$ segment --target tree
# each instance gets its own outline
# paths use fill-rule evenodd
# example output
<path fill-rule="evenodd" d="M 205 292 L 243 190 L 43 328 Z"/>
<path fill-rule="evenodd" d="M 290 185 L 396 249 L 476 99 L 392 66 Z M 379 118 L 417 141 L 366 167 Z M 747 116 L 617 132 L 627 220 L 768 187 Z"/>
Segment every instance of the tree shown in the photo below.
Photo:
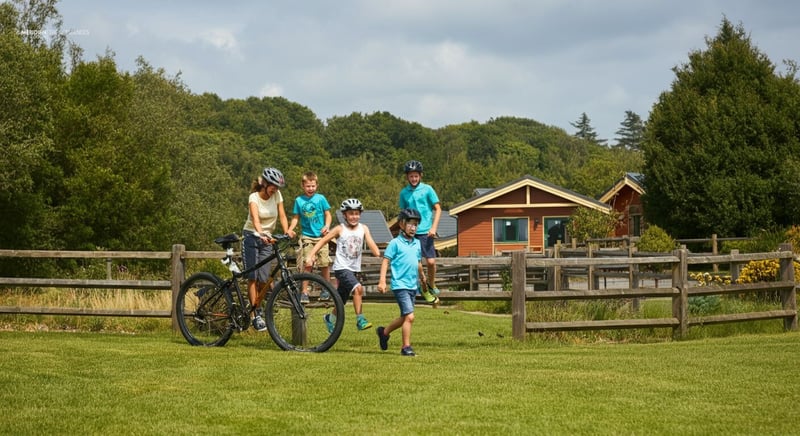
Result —
<path fill-rule="evenodd" d="M 598 136 L 595 130 L 591 125 L 591 120 L 584 111 L 576 122 L 570 124 L 577 129 L 578 129 L 573 136 L 586 140 L 598 145 L 604 145 L 608 141 L 605 139 L 598 139 Z"/>
<path fill-rule="evenodd" d="M 662 93 L 650 114 L 643 144 L 647 192 L 643 197 L 645 215 L 649 222 L 657 224 L 670 233 L 688 237 L 707 236 L 714 233 L 725 236 L 742 236 L 752 234 L 758 229 L 799 220 L 785 215 L 786 210 L 800 210 L 798 195 L 781 196 L 788 186 L 797 186 L 798 180 L 795 171 L 800 153 L 800 124 L 796 121 L 800 103 L 800 88 L 793 68 L 784 76 L 778 75 L 769 59 L 754 47 L 741 25 L 735 27 L 725 18 L 715 38 L 706 38 L 707 50 L 690 52 L 688 63 L 674 69 L 676 78 L 670 91 Z"/>
<path fill-rule="evenodd" d="M 617 139 L 616 148 L 623 148 L 629 150 L 640 150 L 644 137 L 644 124 L 640 116 L 632 111 L 626 109 L 625 114 L 625 118 L 621 123 L 621 127 L 615 132 L 618 136 Z"/>
<path fill-rule="evenodd" d="M 44 43 L 42 30 L 47 23 L 55 22 L 54 38 L 56 42 L 61 34 L 58 25 L 60 18 L 49 1 L 41 3 L 33 1 L 28 3 L 16 2 L 18 9 L 6 2 L 0 5 L 0 96 L 0 195 L 0 225 L 3 229 L 0 239 L 0 245 L 7 248 L 42 247 L 51 246 L 52 229 L 55 224 L 49 205 L 49 188 L 58 186 L 60 168 L 53 162 L 54 143 L 53 138 L 54 121 L 60 105 L 60 92 L 64 78 L 60 55 L 60 44 L 48 45 Z"/>
<path fill-rule="evenodd" d="M 579 206 L 571 216 L 568 224 L 571 236 L 580 242 L 584 242 L 589 239 L 602 238 L 606 238 L 613 234 L 614 229 L 619 225 L 620 216 L 615 212 L 608 213 L 598 210 Z"/>

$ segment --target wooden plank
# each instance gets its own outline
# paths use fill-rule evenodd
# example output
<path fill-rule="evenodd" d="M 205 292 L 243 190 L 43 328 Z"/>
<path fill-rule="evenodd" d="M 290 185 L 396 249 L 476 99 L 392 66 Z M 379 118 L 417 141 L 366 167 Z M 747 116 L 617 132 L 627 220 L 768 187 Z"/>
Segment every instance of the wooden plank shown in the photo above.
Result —
<path fill-rule="evenodd" d="M 755 253 L 719 255 L 690 255 L 687 260 L 687 264 L 702 264 L 719 263 L 742 262 L 746 262 L 758 260 L 764 260 L 790 258 L 794 256 L 792 252 L 769 252 L 767 253 Z"/>
<path fill-rule="evenodd" d="M 24 314 L 47 315 L 95 316 L 124 317 L 140 317 L 163 318 L 170 318 L 172 311 L 156 310 L 109 309 L 75 308 L 39 307 L 0 306 L 0 314 Z"/>
<path fill-rule="evenodd" d="M 627 257 L 615 258 L 542 258 L 527 258 L 527 267 L 551 267 L 556 266 L 565 267 L 578 266 L 585 267 L 597 265 L 622 265 L 641 264 L 664 263 L 678 263 L 678 258 L 674 256 L 665 256 L 661 257 L 653 257 L 631 258 Z"/>
<path fill-rule="evenodd" d="M 676 288 L 624 288 L 622 289 L 577 290 L 561 291 L 544 291 L 526 292 L 526 298 L 529 301 L 546 300 L 575 300 L 598 299 L 626 298 L 645 297 L 673 297 L 680 294 Z"/>
<path fill-rule="evenodd" d="M 753 312 L 745 313 L 727 314 L 699 317 L 693 317 L 689 319 L 688 324 L 694 326 L 746 321 L 759 320 L 763 320 L 794 317 L 798 315 L 796 310 L 770 310 L 772 311 Z"/>
<path fill-rule="evenodd" d="M 172 254 L 169 252 L 133 251 L 112 251 L 108 252 L 100 251 L 78 251 L 56 250 L 14 250 L 2 249 L 0 252 L 0 257 L 42 258 L 99 258 L 104 259 L 108 258 L 153 259 L 169 259 Z"/>
<path fill-rule="evenodd" d="M 562 331 L 592 330 L 613 329 L 646 328 L 673 328 L 679 325 L 679 320 L 676 318 L 650 318 L 646 319 L 606 320 L 570 321 L 554 322 L 532 322 L 526 323 L 526 331 L 531 332 Z"/>
<path fill-rule="evenodd" d="M 776 282 L 765 282 L 742 284 L 703 286 L 688 287 L 688 296 L 716 295 L 738 293 L 748 293 L 762 291 L 783 291 L 790 290 L 795 287 L 794 281 L 780 281 Z"/>
<path fill-rule="evenodd" d="M 77 279 L 28 278 L 16 278 L 0 277 L 0 286 L 19 287 L 65 288 L 96 288 L 119 289 L 143 289 L 162 290 L 171 289 L 171 282 L 167 280 L 99 280 Z"/>

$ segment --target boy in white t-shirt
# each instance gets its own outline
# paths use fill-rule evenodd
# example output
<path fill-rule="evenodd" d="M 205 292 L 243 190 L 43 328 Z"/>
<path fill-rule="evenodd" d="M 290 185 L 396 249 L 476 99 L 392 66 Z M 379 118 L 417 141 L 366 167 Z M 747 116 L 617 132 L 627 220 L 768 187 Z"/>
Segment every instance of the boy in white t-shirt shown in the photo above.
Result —
<path fill-rule="evenodd" d="M 346 303 L 350 294 L 353 294 L 353 304 L 356 316 L 356 325 L 359 331 L 371 328 L 372 324 L 366 320 L 362 312 L 362 301 L 364 290 L 356 275 L 361 269 L 361 262 L 363 247 L 365 242 L 374 256 L 379 257 L 380 252 L 372 237 L 368 227 L 360 223 L 360 219 L 363 206 L 359 200 L 354 198 L 350 198 L 343 201 L 340 208 L 344 217 L 345 221 L 328 232 L 308 253 L 305 260 L 307 268 L 313 267 L 315 259 L 315 254 L 332 239 L 337 238 L 337 247 L 332 268 L 338 283 L 337 291 L 341 297 L 343 302 Z M 325 315 L 324 320 L 329 332 L 333 330 L 337 315 L 334 310 L 332 314 Z"/>

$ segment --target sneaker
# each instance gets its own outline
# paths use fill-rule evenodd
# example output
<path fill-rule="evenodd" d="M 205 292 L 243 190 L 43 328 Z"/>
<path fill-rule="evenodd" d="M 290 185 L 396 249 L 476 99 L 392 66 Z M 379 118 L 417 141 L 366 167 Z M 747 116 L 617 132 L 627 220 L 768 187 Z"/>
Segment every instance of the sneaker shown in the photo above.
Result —
<path fill-rule="evenodd" d="M 388 349 L 388 342 L 390 338 L 389 335 L 385 335 L 384 332 L 384 326 L 383 328 L 382 326 L 377 328 L 376 332 L 379 338 L 379 343 L 381 350 L 385 350 L 384 351 Z"/>
<path fill-rule="evenodd" d="M 253 320 L 252 323 L 253 326 L 257 331 L 262 332 L 267 330 L 267 328 L 266 324 L 261 315 L 256 315 Z"/>
<path fill-rule="evenodd" d="M 334 321 L 331 320 L 331 314 L 326 314 L 323 316 L 323 320 L 329 333 L 332 333 L 334 329 L 335 325 Z"/>
<path fill-rule="evenodd" d="M 436 301 L 436 297 L 432 294 L 426 290 L 421 291 L 421 293 L 426 302 L 430 303 L 434 303 Z"/>
<path fill-rule="evenodd" d="M 358 317 L 356 325 L 359 331 L 368 329 L 372 327 L 372 323 L 368 322 L 363 316 L 359 317 Z"/>
<path fill-rule="evenodd" d="M 329 292 L 327 290 L 323 290 L 320 294 L 319 299 L 321 301 L 329 301 L 331 300 L 331 296 Z"/>
<path fill-rule="evenodd" d="M 408 356 L 412 357 L 416 356 L 416 354 L 411 346 L 406 346 L 408 347 L 403 347 L 401 350 L 401 355 L 404 356 Z"/>
<path fill-rule="evenodd" d="M 301 294 L 300 299 L 300 303 L 302 304 L 306 304 L 310 303 L 309 296 L 306 294 Z"/>
<path fill-rule="evenodd" d="M 429 283 L 427 285 L 430 293 L 435 296 L 437 296 L 440 294 L 440 290 L 434 286 Z"/>

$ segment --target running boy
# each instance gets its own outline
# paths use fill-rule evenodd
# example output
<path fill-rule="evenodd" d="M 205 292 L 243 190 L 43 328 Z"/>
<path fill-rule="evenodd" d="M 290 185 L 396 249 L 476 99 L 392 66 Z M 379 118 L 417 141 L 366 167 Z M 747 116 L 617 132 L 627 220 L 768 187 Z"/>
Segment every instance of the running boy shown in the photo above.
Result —
<path fill-rule="evenodd" d="M 302 176 L 302 186 L 304 194 L 294 199 L 293 214 L 287 233 L 294 238 L 294 231 L 299 221 L 302 231 L 299 239 L 300 255 L 298 265 L 303 266 L 303 260 L 319 240 L 329 232 L 331 221 L 330 205 L 325 197 L 317 192 L 318 186 L 318 178 L 314 172 L 309 171 Z M 328 248 L 326 244 L 317 253 L 316 264 L 320 269 L 321 276 L 330 282 L 330 260 Z M 304 283 L 300 301 L 306 305 L 309 301 L 308 291 Z M 319 296 L 321 300 L 329 299 L 327 292 Z M 311 272 L 311 267 L 305 266 L 305 270 Z"/>
<path fill-rule="evenodd" d="M 401 356 L 416 356 L 411 344 L 411 331 L 414 320 L 414 302 L 419 285 L 426 282 L 421 261 L 422 256 L 419 241 L 414 237 L 421 219 L 419 211 L 412 209 L 402 209 L 398 217 L 400 232 L 388 245 L 381 265 L 378 292 L 386 293 L 386 273 L 391 265 L 391 289 L 400 308 L 400 316 L 393 320 L 387 327 L 378 327 L 376 331 L 379 339 L 379 345 L 382 350 L 387 350 L 390 333 L 399 328 L 401 329 L 402 341 Z"/>
<path fill-rule="evenodd" d="M 422 256 L 426 261 L 428 276 L 427 288 L 430 292 L 423 290 L 422 294 L 427 302 L 437 304 L 438 300 L 439 290 L 435 285 L 436 263 L 436 253 L 433 240 L 437 237 L 437 232 L 441 214 L 441 208 L 438 197 L 434 189 L 428 184 L 422 182 L 423 164 L 416 160 L 411 160 L 405 164 L 404 169 L 408 183 L 401 191 L 399 197 L 399 205 L 401 210 L 408 209 L 414 209 L 419 212 L 421 218 L 415 236 L 420 242 Z"/>
<path fill-rule="evenodd" d="M 356 326 L 358 330 L 365 330 L 371 328 L 372 324 L 365 318 L 362 312 L 363 285 L 359 281 L 355 274 L 361 271 L 362 251 L 365 242 L 374 256 L 379 257 L 380 252 L 372 237 L 368 227 L 360 222 L 363 205 L 358 199 L 352 198 L 343 201 L 340 209 L 344 217 L 345 222 L 334 228 L 315 244 L 306 257 L 306 267 L 311 269 L 315 260 L 315 254 L 324 247 L 334 238 L 338 238 L 336 251 L 333 266 L 333 272 L 338 282 L 337 291 L 345 304 L 349 296 L 352 292 L 354 310 L 357 317 Z M 329 332 L 332 332 L 335 325 L 337 313 L 325 314 L 324 321 Z"/>

